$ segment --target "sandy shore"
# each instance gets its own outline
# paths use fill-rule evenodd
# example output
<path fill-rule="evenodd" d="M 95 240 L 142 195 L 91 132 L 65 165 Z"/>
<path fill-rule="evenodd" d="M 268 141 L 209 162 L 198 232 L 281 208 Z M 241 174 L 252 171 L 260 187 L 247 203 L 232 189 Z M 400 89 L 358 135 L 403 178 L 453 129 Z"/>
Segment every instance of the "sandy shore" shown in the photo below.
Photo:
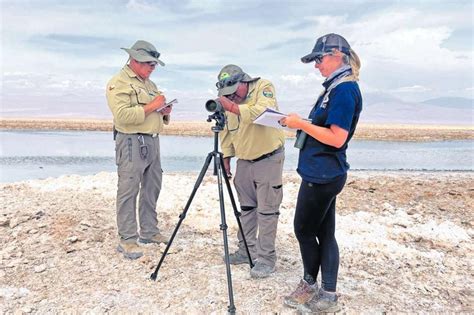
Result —
<path fill-rule="evenodd" d="M 116 252 L 115 204 L 116 174 L 100 173 L 93 176 L 68 176 L 0 185 L 0 313 L 32 312 L 41 314 L 61 312 L 74 313 L 169 313 L 192 314 L 226 313 L 228 302 L 225 268 L 222 259 L 223 247 L 215 176 L 208 174 L 198 192 L 160 271 L 157 283 L 148 278 L 161 256 L 162 247 L 155 245 L 144 246 L 145 256 L 135 261 L 128 261 Z M 338 289 L 343 310 L 348 314 L 389 312 L 420 313 L 474 312 L 474 277 L 472 271 L 474 256 L 474 210 L 473 173 L 351 172 L 346 186 L 338 201 L 337 234 L 341 255 Z M 232 275 L 235 303 L 238 312 L 294 314 L 282 304 L 282 297 L 293 290 L 301 277 L 302 269 L 297 243 L 293 234 L 292 221 L 299 178 L 293 172 L 284 174 L 284 195 L 277 238 L 277 272 L 268 279 L 252 280 L 247 265 L 232 266 Z M 160 226 L 165 234 L 171 235 L 198 175 L 170 173 L 164 175 L 164 187 L 158 205 Z M 230 207 L 226 202 L 231 250 L 235 249 L 236 223 Z"/>
<path fill-rule="evenodd" d="M 360 123 L 354 137 L 357 139 L 399 141 L 424 141 L 457 140 L 474 139 L 474 127 L 470 126 L 416 125 L 402 125 L 396 124 L 386 125 L 368 124 Z M 109 120 L 66 119 L 35 119 L 13 118 L 0 118 L 0 129 L 28 129 L 51 130 L 78 130 L 101 131 L 110 131 L 113 123 Z M 201 136 L 212 136 L 211 128 L 214 124 L 203 121 L 171 121 L 170 125 L 166 126 L 163 134 L 168 135 Z M 294 137 L 294 133 L 287 131 L 287 137 Z"/>

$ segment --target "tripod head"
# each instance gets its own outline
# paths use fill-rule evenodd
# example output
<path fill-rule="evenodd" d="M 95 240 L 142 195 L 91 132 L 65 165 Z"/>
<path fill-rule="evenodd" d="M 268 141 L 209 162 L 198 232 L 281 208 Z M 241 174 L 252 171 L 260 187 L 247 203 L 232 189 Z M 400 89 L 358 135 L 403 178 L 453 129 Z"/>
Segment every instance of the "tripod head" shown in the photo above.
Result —
<path fill-rule="evenodd" d="M 213 114 L 208 116 L 207 121 L 210 122 L 214 119 L 215 121 L 215 127 L 214 125 L 211 129 L 215 132 L 219 132 L 223 130 L 226 122 L 226 118 L 224 113 L 222 112 L 216 112 Z"/>

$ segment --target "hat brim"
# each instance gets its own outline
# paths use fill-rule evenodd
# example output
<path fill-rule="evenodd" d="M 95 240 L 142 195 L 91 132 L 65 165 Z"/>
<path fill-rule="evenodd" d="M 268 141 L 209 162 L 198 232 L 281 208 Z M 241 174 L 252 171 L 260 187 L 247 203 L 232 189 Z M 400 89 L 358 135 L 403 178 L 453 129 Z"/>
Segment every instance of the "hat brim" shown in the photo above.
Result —
<path fill-rule="evenodd" d="M 162 66 L 165 66 L 165 63 L 157 58 L 154 57 L 150 55 L 144 51 L 139 51 L 131 49 L 125 48 L 120 48 L 127 52 L 131 58 L 139 62 L 156 62 Z"/>
<path fill-rule="evenodd" d="M 253 78 L 248 75 L 249 74 L 244 73 L 244 75 L 240 82 L 244 82 L 248 83 L 256 81 L 261 78 L 259 77 Z"/>
<path fill-rule="evenodd" d="M 224 88 L 218 90 L 218 95 L 219 97 L 222 96 L 230 95 L 236 92 L 237 89 L 240 82 L 238 82 L 233 85 L 224 87 Z"/>
<path fill-rule="evenodd" d="M 256 81 L 260 79 L 260 77 L 253 78 L 248 75 L 249 74 L 244 74 L 244 75 L 241 81 L 236 83 L 236 84 L 229 86 L 226 87 L 219 90 L 218 89 L 218 94 L 219 98 L 221 96 L 230 95 L 236 92 L 239 83 L 241 82 L 246 83 L 250 83 Z"/>
<path fill-rule="evenodd" d="M 316 58 L 317 57 L 323 55 L 323 53 L 319 52 L 313 52 L 307 55 L 302 57 L 301 60 L 304 63 L 309 63 L 315 60 Z"/>

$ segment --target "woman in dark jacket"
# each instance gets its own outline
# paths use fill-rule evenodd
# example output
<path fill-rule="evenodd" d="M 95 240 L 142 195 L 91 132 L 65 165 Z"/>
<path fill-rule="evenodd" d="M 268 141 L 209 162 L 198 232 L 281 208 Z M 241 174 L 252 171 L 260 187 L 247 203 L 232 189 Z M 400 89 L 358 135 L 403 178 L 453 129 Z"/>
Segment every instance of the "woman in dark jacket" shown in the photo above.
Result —
<path fill-rule="evenodd" d="M 295 211 L 294 224 L 295 234 L 299 243 L 304 269 L 303 277 L 295 291 L 284 299 L 285 304 L 307 312 L 334 312 L 340 310 L 337 302 L 336 287 L 339 263 L 339 251 L 335 235 L 335 213 L 336 197 L 342 190 L 345 184 L 349 165 L 346 160 L 346 151 L 348 144 L 354 133 L 362 107 L 362 97 L 357 83 L 360 64 L 358 57 L 344 38 L 336 34 L 328 34 L 318 39 L 311 53 L 300 59 L 305 63 L 315 62 L 315 66 L 326 79 L 323 83 L 324 89 L 309 115 L 309 120 L 301 119 L 298 115 L 292 114 L 281 120 L 280 124 L 299 130 L 295 145 L 300 151 L 297 171 L 302 178 Z M 321 270 L 321 286 L 319 290 L 317 280 L 319 270 Z"/>

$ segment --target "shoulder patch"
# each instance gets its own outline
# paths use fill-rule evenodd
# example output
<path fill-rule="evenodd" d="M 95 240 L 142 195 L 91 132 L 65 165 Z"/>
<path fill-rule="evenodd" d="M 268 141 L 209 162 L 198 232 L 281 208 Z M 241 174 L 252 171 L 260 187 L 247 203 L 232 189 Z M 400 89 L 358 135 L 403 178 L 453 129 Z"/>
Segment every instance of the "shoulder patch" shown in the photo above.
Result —
<path fill-rule="evenodd" d="M 262 92 L 264 96 L 269 98 L 273 98 L 273 93 L 271 89 L 267 87 L 268 88 L 264 88 L 264 90 Z"/>

